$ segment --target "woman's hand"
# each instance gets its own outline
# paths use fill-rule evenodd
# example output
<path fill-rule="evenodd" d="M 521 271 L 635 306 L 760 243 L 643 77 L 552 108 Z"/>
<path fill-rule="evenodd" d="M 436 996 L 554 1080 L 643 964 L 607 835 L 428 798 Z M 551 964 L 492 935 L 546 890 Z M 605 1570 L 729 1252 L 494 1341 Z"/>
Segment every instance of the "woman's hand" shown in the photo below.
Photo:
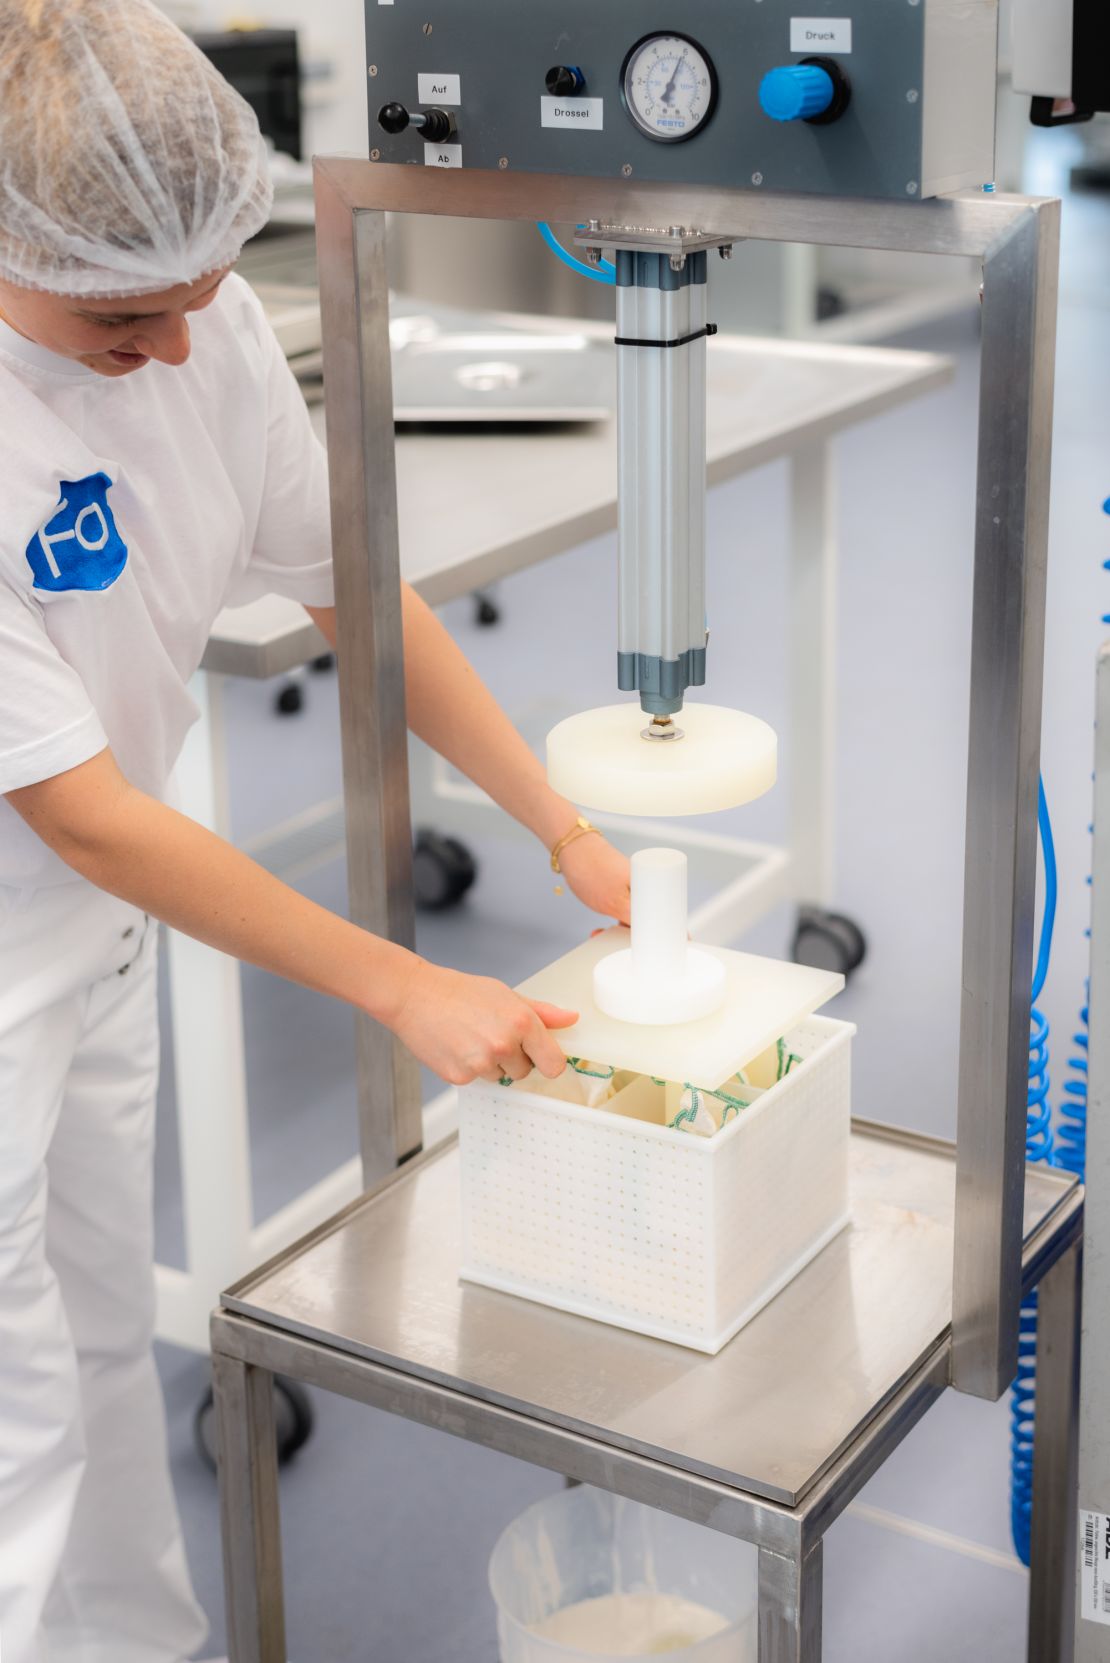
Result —
<path fill-rule="evenodd" d="M 565 1055 L 547 1030 L 572 1026 L 578 1014 L 545 1003 L 526 1000 L 495 979 L 464 974 L 417 959 L 390 1027 L 416 1057 L 453 1085 L 463 1085 L 479 1077 L 496 1083 L 504 1077 L 523 1079 L 534 1067 L 550 1079 L 562 1074 L 566 1065 Z"/>
<path fill-rule="evenodd" d="M 592 832 L 574 839 L 559 855 L 559 864 L 567 885 L 582 903 L 593 910 L 626 925 L 630 923 L 630 864 L 628 858 L 615 849 L 600 833 Z"/>

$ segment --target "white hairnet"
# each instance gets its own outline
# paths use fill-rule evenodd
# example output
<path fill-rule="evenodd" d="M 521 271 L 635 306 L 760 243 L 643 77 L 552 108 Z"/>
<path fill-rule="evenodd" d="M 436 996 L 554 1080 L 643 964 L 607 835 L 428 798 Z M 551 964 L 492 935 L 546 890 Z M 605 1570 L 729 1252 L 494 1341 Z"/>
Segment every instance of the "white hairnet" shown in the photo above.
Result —
<path fill-rule="evenodd" d="M 73 295 L 137 294 L 173 287 L 230 264 L 268 218 L 272 194 L 264 146 L 254 113 L 200 52 L 149 0 L 0 0 L 0 277 L 25 287 Z"/>

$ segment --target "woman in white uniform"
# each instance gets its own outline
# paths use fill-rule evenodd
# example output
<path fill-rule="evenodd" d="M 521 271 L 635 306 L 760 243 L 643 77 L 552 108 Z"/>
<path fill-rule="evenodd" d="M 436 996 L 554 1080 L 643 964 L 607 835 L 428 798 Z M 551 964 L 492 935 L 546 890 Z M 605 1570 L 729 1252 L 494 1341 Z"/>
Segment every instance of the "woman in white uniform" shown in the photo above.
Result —
<path fill-rule="evenodd" d="M 154 919 L 373 1014 L 448 1081 L 562 1070 L 563 1056 L 550 1031 L 573 1017 L 525 1002 L 499 983 L 442 969 L 315 906 L 161 800 L 195 707 L 187 688 L 218 610 L 271 591 L 296 599 L 335 641 L 325 463 L 294 381 L 249 289 L 229 268 L 270 210 L 263 148 L 252 112 L 147 0 L 0 0 L 0 1042 L 0 1655 L 5 1663 L 180 1663 L 202 1643 L 206 1627 L 190 1586 L 167 1467 L 162 1407 L 150 1349 L 153 1317 L 151 1155 L 157 1062 Z M 560 856 L 568 885 L 596 912 L 627 918 L 629 868 L 601 836 L 580 834 L 575 807 L 550 791 L 540 767 L 426 606 L 403 595 L 409 723 Z"/>

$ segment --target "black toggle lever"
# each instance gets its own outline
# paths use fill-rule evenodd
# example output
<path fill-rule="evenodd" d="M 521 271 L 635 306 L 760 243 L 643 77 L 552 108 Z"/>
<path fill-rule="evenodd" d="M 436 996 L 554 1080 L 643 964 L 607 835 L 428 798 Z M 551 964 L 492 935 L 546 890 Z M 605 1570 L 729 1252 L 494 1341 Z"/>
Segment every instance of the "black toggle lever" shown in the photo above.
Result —
<path fill-rule="evenodd" d="M 441 143 L 453 137 L 457 131 L 456 119 L 453 113 L 436 107 L 424 112 L 409 112 L 400 102 L 389 102 L 382 107 L 378 115 L 378 122 L 385 132 L 392 135 L 400 134 L 410 126 L 431 143 Z"/>

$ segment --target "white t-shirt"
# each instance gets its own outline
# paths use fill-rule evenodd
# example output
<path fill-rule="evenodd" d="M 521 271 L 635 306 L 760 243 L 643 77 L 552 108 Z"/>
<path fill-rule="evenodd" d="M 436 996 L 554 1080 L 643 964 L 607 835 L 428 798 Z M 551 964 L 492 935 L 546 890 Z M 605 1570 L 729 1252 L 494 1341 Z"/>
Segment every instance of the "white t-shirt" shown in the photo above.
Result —
<path fill-rule="evenodd" d="M 109 745 L 127 780 L 160 797 L 197 709 L 188 689 L 218 611 L 273 592 L 316 607 L 333 604 L 326 461 L 298 388 L 256 298 L 243 280 L 231 274 L 210 306 L 190 318 L 192 354 L 180 368 L 152 362 L 125 377 L 109 379 L 30 342 L 0 320 L 0 794 L 78 766 Z M 0 796 L 0 885 L 26 888 L 55 883 L 74 876 Z"/>

